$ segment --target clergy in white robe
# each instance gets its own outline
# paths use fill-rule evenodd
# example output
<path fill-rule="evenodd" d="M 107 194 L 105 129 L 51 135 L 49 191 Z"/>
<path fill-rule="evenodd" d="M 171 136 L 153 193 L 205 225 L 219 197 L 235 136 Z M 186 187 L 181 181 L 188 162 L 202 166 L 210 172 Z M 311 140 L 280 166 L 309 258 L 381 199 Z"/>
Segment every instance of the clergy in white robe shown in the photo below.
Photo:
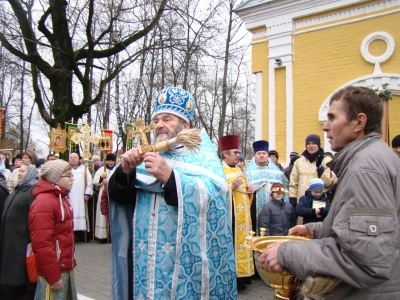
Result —
<path fill-rule="evenodd" d="M 101 208 L 101 198 L 103 191 L 105 185 L 111 176 L 114 172 L 116 168 L 116 154 L 109 153 L 106 157 L 106 162 L 105 166 L 98 169 L 94 176 L 93 181 L 94 186 L 100 187 L 98 195 L 98 199 L 96 207 L 96 212 L 95 233 L 95 237 L 99 239 L 107 239 L 107 220 L 106 216 L 102 215 L 100 208 Z"/>
<path fill-rule="evenodd" d="M 88 222 L 86 203 L 89 199 L 93 192 L 92 179 L 90 172 L 87 169 L 85 173 L 85 166 L 85 165 L 79 163 L 79 157 L 76 153 L 72 153 L 69 158 L 69 162 L 72 168 L 72 172 L 74 179 L 73 185 L 71 190 L 69 194 L 71 204 L 73 208 L 74 214 L 74 231 L 89 231 Z M 85 179 L 85 175 L 86 173 L 86 181 Z"/>

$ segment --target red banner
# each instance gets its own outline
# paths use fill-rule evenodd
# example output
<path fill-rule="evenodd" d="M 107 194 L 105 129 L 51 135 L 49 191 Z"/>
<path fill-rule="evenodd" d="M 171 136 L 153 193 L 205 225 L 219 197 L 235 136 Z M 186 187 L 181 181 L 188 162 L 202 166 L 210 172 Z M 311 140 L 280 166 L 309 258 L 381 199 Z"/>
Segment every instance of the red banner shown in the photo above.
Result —
<path fill-rule="evenodd" d="M 103 131 L 104 135 L 109 137 L 110 140 L 108 153 L 112 153 L 113 149 L 113 131 L 108 129 L 103 129 Z"/>

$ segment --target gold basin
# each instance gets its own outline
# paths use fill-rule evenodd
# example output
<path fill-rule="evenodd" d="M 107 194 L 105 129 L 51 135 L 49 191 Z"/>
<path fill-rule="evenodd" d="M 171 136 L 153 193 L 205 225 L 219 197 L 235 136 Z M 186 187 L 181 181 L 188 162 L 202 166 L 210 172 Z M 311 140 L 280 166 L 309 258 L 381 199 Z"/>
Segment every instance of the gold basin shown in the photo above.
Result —
<path fill-rule="evenodd" d="M 248 248 L 254 250 L 254 256 L 256 264 L 256 268 L 260 276 L 264 282 L 270 286 L 275 289 L 275 295 L 277 299 L 283 299 L 287 300 L 291 299 L 293 295 L 297 293 L 299 286 L 299 280 L 293 275 L 287 272 L 283 272 L 282 274 L 274 273 L 267 271 L 258 261 L 259 257 L 266 248 L 270 245 L 276 242 L 298 241 L 302 242 L 310 240 L 307 238 L 296 236 L 264 236 L 256 237 L 250 236 L 246 239 L 245 246 Z"/>

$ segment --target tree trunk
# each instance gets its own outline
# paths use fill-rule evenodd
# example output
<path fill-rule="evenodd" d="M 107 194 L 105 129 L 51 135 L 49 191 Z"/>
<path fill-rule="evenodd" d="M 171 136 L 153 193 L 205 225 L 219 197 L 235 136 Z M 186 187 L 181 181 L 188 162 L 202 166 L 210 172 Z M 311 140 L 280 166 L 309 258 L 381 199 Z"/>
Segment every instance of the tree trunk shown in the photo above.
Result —
<path fill-rule="evenodd" d="M 221 114 L 219 123 L 218 132 L 219 137 L 223 136 L 224 134 L 226 114 L 226 110 L 228 103 L 227 94 L 227 83 L 229 59 L 229 54 L 231 38 L 231 34 L 233 18 L 233 5 L 230 1 L 229 6 L 229 15 L 228 30 L 226 38 L 224 58 L 224 66 L 222 84 L 222 93 L 221 110 Z M 218 145 L 218 154 L 220 151 L 220 145 Z"/>

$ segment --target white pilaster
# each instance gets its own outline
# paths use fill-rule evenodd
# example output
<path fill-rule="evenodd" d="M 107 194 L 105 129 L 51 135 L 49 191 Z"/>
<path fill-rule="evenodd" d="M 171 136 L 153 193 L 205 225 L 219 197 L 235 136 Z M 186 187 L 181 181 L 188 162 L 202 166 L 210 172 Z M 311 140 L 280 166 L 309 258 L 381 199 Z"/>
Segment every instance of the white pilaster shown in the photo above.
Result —
<path fill-rule="evenodd" d="M 331 144 L 329 143 L 329 139 L 327 137 L 327 132 L 324 131 L 324 141 L 323 148 L 325 152 L 331 152 L 331 153 L 333 152 L 331 148 Z M 322 124 L 323 126 L 323 123 Z"/>
<path fill-rule="evenodd" d="M 262 139 L 262 111 L 263 107 L 262 102 L 262 88 L 263 88 L 262 84 L 262 80 L 263 76 L 262 77 L 262 72 L 258 72 L 260 73 L 256 73 L 256 102 L 255 123 L 255 141 Z"/>
<path fill-rule="evenodd" d="M 286 69 L 286 151 L 285 162 L 288 159 L 290 154 L 293 150 L 293 128 L 294 130 L 293 117 L 294 106 L 293 101 L 293 65 L 292 61 L 285 63 Z"/>
<path fill-rule="evenodd" d="M 276 136 L 275 115 L 276 104 L 275 101 L 275 60 L 273 59 L 269 59 L 269 91 L 268 112 L 268 118 L 269 137 L 268 139 L 269 143 L 269 148 L 271 149 L 275 149 L 276 145 Z"/>

